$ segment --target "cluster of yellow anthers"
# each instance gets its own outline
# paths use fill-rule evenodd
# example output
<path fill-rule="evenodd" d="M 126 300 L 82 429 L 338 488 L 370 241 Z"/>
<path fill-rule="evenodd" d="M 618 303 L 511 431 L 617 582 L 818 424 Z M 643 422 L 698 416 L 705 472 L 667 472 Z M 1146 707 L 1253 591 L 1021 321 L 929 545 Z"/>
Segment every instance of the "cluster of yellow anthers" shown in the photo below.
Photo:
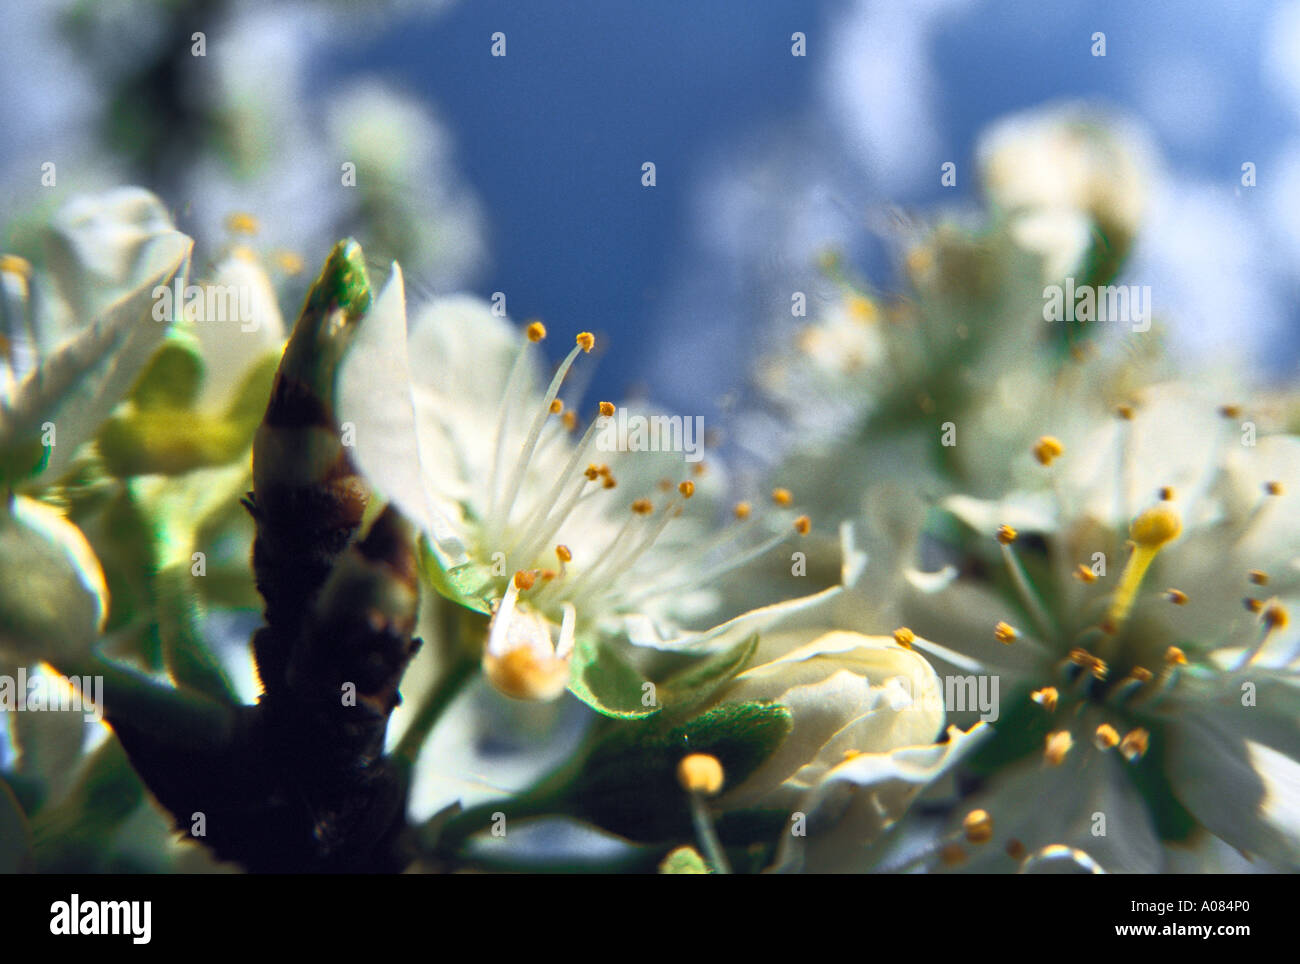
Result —
<path fill-rule="evenodd" d="M 696 481 L 660 479 L 656 488 L 667 497 L 658 501 L 654 492 L 631 499 L 627 518 L 602 545 L 598 527 L 583 527 L 585 559 L 577 558 L 574 540 L 560 541 L 562 529 L 588 500 L 619 487 L 611 466 L 590 460 L 602 429 L 617 411 L 613 402 L 601 401 L 595 417 L 571 450 L 549 487 L 534 494 L 524 487 L 538 453 L 548 448 L 543 442 L 548 420 L 559 415 L 565 434 L 577 430 L 577 418 L 557 396 L 576 357 L 592 351 L 596 340 L 590 331 L 577 334 L 574 347 L 558 367 L 526 431 L 518 457 L 508 473 L 502 473 L 510 415 L 525 407 L 522 375 L 529 363 L 528 352 L 548 335 L 542 322 L 529 323 L 508 382 L 498 419 L 489 505 L 476 547 L 482 560 L 503 551 L 511 573 L 487 593 L 497 598 L 484 664 L 489 676 L 505 693 L 522 698 L 548 699 L 562 692 L 579 619 L 637 611 L 641 604 L 714 581 L 764 555 L 796 533 L 802 535 L 811 531 L 810 518 L 794 514 L 792 493 L 780 487 L 772 492 L 776 521 L 757 519 L 749 502 L 735 506 L 735 522 L 666 563 L 637 567 L 696 492 Z M 551 646 L 548 626 L 559 624 L 559 644 Z M 770 534 L 746 549 L 759 526 Z M 702 475 L 705 463 L 698 463 L 691 472 Z"/>
<path fill-rule="evenodd" d="M 1136 698 L 1144 702 L 1160 698 L 1174 684 L 1179 668 L 1188 664 L 1185 652 L 1173 645 L 1166 650 L 1160 675 L 1138 663 L 1131 653 L 1119 652 L 1115 661 L 1126 671 L 1120 680 L 1110 681 L 1112 664 L 1083 645 L 1071 645 L 1049 617 L 1029 581 L 1014 548 L 1019 533 L 1009 525 L 1002 525 L 994 533 L 1018 596 L 1037 627 L 1043 642 L 1060 644 L 1069 654 L 1057 665 L 1069 683 L 1071 694 L 1097 704 L 1110 704 L 1120 710 Z M 1111 652 L 1129 617 L 1146 574 L 1159 553 L 1182 534 L 1183 520 L 1174 505 L 1175 493 L 1169 486 L 1158 491 L 1160 501 L 1134 518 L 1129 529 L 1129 556 L 1101 622 L 1082 633 L 1080 641 Z M 1109 722 L 1096 727 L 1091 740 L 1099 750 L 1116 749 L 1130 763 L 1140 760 L 1147 751 L 1150 736 L 1146 728 L 1134 727 L 1123 735 Z M 1278 601 L 1247 598 L 1246 608 L 1259 615 L 1262 631 L 1254 646 L 1245 650 L 1235 669 L 1248 665 L 1264 647 L 1272 634 L 1287 626 L 1288 612 Z M 1045 741 L 1044 758 L 1048 765 L 1059 766 L 1076 743 L 1068 728 L 1050 732 Z M 1064 455 L 1064 446 L 1054 437 L 1044 436 L 1033 445 L 1033 456 L 1045 467 Z M 1031 698 L 1050 715 L 1055 715 L 1062 696 L 1056 686 L 1046 685 L 1034 691 Z M 1011 645 L 1021 634 L 1007 622 L 999 622 L 993 630 L 996 640 Z M 1097 581 L 1097 574 L 1088 566 L 1078 565 L 1073 575 L 1087 585 Z M 1174 605 L 1185 605 L 1188 594 L 1171 587 L 1163 596 Z M 1281 483 L 1271 482 L 1264 485 L 1263 502 L 1282 493 Z M 1259 569 L 1246 574 L 1253 585 L 1267 586 L 1269 576 Z M 910 646 L 913 638 L 909 630 L 901 629 L 894 634 L 900 644 Z M 1117 415 L 1126 420 L 1133 418 L 1132 406 L 1120 406 Z M 1228 418 L 1240 411 L 1232 405 L 1220 410 Z"/>

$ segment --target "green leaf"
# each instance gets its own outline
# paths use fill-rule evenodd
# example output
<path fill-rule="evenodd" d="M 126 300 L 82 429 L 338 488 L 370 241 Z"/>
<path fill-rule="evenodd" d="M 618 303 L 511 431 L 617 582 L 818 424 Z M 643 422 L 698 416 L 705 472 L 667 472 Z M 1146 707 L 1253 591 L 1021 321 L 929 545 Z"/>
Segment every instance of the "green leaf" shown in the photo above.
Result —
<path fill-rule="evenodd" d="M 723 765 L 727 787 L 739 785 L 769 758 L 793 728 L 789 709 L 777 704 L 752 702 L 724 704 L 673 727 L 664 720 L 633 720 L 616 723 L 582 763 L 580 773 L 557 794 L 569 811 L 607 830 L 634 840 L 652 842 L 688 839 L 693 832 L 688 799 L 677 780 L 677 767 L 683 757 L 696 752 L 713 754 Z M 718 824 L 724 842 L 754 842 L 729 840 L 725 823 Z"/>
<path fill-rule="evenodd" d="M 576 641 L 571 663 L 570 692 L 596 711 L 607 717 L 626 720 L 648 717 L 659 712 L 663 703 L 656 701 L 647 706 L 645 700 L 647 693 L 654 694 L 654 688 L 646 690 L 647 681 L 609 645 L 602 645 L 589 635 L 583 635 Z"/>

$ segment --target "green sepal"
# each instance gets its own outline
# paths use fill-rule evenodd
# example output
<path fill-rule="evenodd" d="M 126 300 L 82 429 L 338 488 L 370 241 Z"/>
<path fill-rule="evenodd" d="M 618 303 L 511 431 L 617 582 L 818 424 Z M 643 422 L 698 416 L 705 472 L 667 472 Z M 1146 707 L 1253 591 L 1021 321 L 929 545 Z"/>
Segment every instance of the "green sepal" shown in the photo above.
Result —
<path fill-rule="evenodd" d="M 649 684 L 612 646 L 599 643 L 593 636 L 582 634 L 576 640 L 571 662 L 570 692 L 600 714 L 616 719 L 631 720 L 652 716 L 662 709 L 663 703 L 659 701 L 653 684 Z"/>
<path fill-rule="evenodd" d="M 747 668 L 756 653 L 759 642 L 759 634 L 753 634 L 734 645 L 718 652 L 695 658 L 692 662 L 663 681 L 658 687 L 659 698 L 671 714 L 678 715 L 706 704 L 721 691 L 724 686 Z"/>
<path fill-rule="evenodd" d="M 204 375 L 204 366 L 199 342 L 187 326 L 178 321 L 169 330 L 162 344 L 154 354 L 137 380 L 129 395 L 132 402 L 141 410 L 163 409 L 190 409 L 198 396 Z"/>
<path fill-rule="evenodd" d="M 688 798 L 678 782 L 677 767 L 683 757 L 691 753 L 708 753 L 718 758 L 726 775 L 726 787 L 738 786 L 765 762 L 789 734 L 793 726 L 790 710 L 778 704 L 752 702 L 722 704 L 684 723 L 673 726 L 662 720 L 616 722 L 585 758 L 577 775 L 557 794 L 563 811 L 584 818 L 604 829 L 633 840 L 651 842 L 690 839 L 693 832 Z M 721 821 L 718 830 L 724 842 L 750 843 L 755 841 L 734 839 L 737 829 Z"/>

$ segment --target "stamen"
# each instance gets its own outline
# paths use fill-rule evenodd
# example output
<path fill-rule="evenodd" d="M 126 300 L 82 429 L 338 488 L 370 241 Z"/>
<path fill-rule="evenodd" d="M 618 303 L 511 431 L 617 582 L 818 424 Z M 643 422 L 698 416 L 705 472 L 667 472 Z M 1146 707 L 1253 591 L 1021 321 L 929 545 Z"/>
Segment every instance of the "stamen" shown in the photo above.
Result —
<path fill-rule="evenodd" d="M 564 488 L 577 473 L 577 467 L 586 457 L 602 424 L 599 420 L 594 420 L 582 437 L 550 490 L 539 502 L 531 517 L 519 529 L 525 534 L 539 527 L 541 531 L 530 539 L 517 554 L 517 558 L 527 561 L 554 537 L 580 499 L 585 487 L 585 481 L 579 481 L 578 486 L 557 512 L 556 507 Z M 597 467 L 590 465 L 582 474 L 587 480 L 591 480 L 593 470 L 608 477 L 608 466 Z M 509 552 L 515 552 L 517 547 L 512 545 Z"/>
<path fill-rule="evenodd" d="M 1073 745 L 1073 738 L 1068 730 L 1059 730 L 1048 735 L 1046 739 L 1044 756 L 1047 764 L 1051 766 L 1060 766 Z"/>
<path fill-rule="evenodd" d="M 611 403 L 607 401 L 601 401 L 598 407 L 599 415 L 603 417 L 612 417 L 615 413 L 615 406 Z"/>
<path fill-rule="evenodd" d="M 1002 545 L 1010 545 L 1017 537 L 1017 531 L 1010 526 L 1005 524 L 998 527 L 996 537 Z"/>
<path fill-rule="evenodd" d="M 1252 664 L 1264 648 L 1273 634 L 1286 628 L 1289 623 L 1289 611 L 1281 604 L 1275 600 L 1260 608 L 1261 630 L 1258 640 L 1252 648 L 1244 652 L 1232 669 L 1233 673 L 1239 671 Z"/>
<path fill-rule="evenodd" d="M 1247 576 L 1250 582 L 1256 585 L 1263 586 L 1268 584 L 1269 578 L 1267 574 L 1261 570 L 1255 569 L 1248 571 Z"/>
<path fill-rule="evenodd" d="M 999 540 L 1004 560 L 1020 598 L 1043 638 L 1050 639 L 1055 635 L 1053 626 L 1041 602 L 1031 586 L 1013 545 Z"/>
<path fill-rule="evenodd" d="M 1011 644 L 1018 637 L 1018 633 L 1012 626 L 1005 622 L 1000 622 L 995 626 L 994 633 L 995 639 L 1004 644 Z"/>
<path fill-rule="evenodd" d="M 1118 588 L 1106 617 L 1106 628 L 1110 635 L 1117 633 L 1127 618 L 1147 570 L 1161 548 L 1178 537 L 1183 523 L 1176 510 L 1166 503 L 1160 503 L 1139 515 L 1130 528 L 1130 535 L 1134 543 L 1134 548 L 1121 576 Z"/>
<path fill-rule="evenodd" d="M 1186 593 L 1174 588 L 1168 588 L 1165 593 L 1166 598 L 1172 603 L 1179 606 L 1184 605 L 1188 602 L 1188 597 Z"/>
<path fill-rule="evenodd" d="M 644 498 L 639 498 L 631 504 L 632 511 L 638 515 L 647 516 L 653 513 L 653 504 L 651 500 Z"/>
<path fill-rule="evenodd" d="M 1047 466 L 1064 453 L 1063 444 L 1054 436 L 1045 435 L 1040 437 L 1034 445 L 1032 450 L 1035 457 L 1040 464 Z"/>
<path fill-rule="evenodd" d="M 1113 726 L 1109 724 L 1102 724 L 1096 730 L 1094 736 L 1094 745 L 1100 750 L 1108 750 L 1113 748 L 1120 743 L 1120 736 Z"/>
<path fill-rule="evenodd" d="M 1037 690 L 1031 694 L 1031 699 L 1043 707 L 1049 713 L 1054 713 L 1058 705 L 1059 699 L 1059 693 L 1056 687 L 1048 686 Z"/>
<path fill-rule="evenodd" d="M 515 587 L 521 591 L 526 591 L 531 589 L 535 583 L 538 574 L 536 570 L 520 570 L 515 573 L 513 580 Z"/>
<path fill-rule="evenodd" d="M 566 431 L 573 432 L 577 426 L 577 415 L 573 410 L 563 411 L 562 418 L 562 425 Z"/>
<path fill-rule="evenodd" d="M 794 523 L 794 527 L 797 533 L 801 535 L 807 535 L 811 527 L 810 517 L 806 515 L 802 515 L 795 519 Z"/>
<path fill-rule="evenodd" d="M 535 343 L 544 340 L 547 334 L 547 330 L 544 324 L 539 320 L 535 320 L 526 327 L 526 336 L 530 342 Z"/>
<path fill-rule="evenodd" d="M 231 212 L 225 220 L 225 227 L 229 233 L 234 234 L 251 236 L 257 234 L 260 227 L 258 219 L 253 214 L 245 212 Z"/>
<path fill-rule="evenodd" d="M 688 480 L 681 482 L 678 486 L 678 490 L 684 498 L 689 499 L 693 496 L 695 489 L 695 484 Z"/>
<path fill-rule="evenodd" d="M 555 551 L 559 560 L 562 564 L 566 564 L 572 561 L 572 552 L 566 545 L 557 545 Z"/>
<path fill-rule="evenodd" d="M 792 494 L 788 489 L 782 488 L 775 488 L 772 493 L 772 498 L 775 504 L 782 507 L 788 507 L 792 502 Z"/>
<path fill-rule="evenodd" d="M 749 518 L 752 510 L 749 502 L 741 501 L 736 504 L 733 511 L 736 518 L 743 521 Z"/>
<path fill-rule="evenodd" d="M 696 753 L 685 757 L 679 764 L 677 774 L 679 782 L 689 797 L 692 820 L 700 847 L 716 873 L 729 874 L 730 868 L 725 852 L 717 835 L 706 799 L 720 792 L 724 783 L 724 771 L 718 759 L 712 755 Z"/>
<path fill-rule="evenodd" d="M 535 417 L 510 477 L 501 506 L 491 512 L 487 529 L 489 535 L 488 544 L 500 543 L 501 533 L 507 524 L 529 463 L 539 441 L 546 419 L 550 413 L 551 402 L 556 398 L 560 387 L 577 356 L 584 351 L 590 351 L 590 346 L 594 341 L 589 333 L 581 333 L 577 339 L 577 343 L 561 364 L 550 382 L 540 410 Z"/>
<path fill-rule="evenodd" d="M 1142 758 L 1148 750 L 1150 733 L 1144 728 L 1136 728 L 1124 736 L 1119 746 L 1119 751 L 1128 762 L 1132 763 Z"/>
<path fill-rule="evenodd" d="M 564 410 L 564 403 L 562 400 L 557 398 L 551 402 L 550 409 L 550 414 L 561 414 Z"/>
<path fill-rule="evenodd" d="M 988 843 L 993 838 L 993 821 L 989 813 L 982 809 L 976 809 L 968 813 L 963 820 L 963 831 L 968 842 L 977 845 Z"/>
<path fill-rule="evenodd" d="M 1075 578 L 1084 583 L 1090 584 L 1096 582 L 1098 577 L 1094 571 L 1088 566 L 1084 564 L 1079 564 L 1075 569 L 1073 574 Z"/>
<path fill-rule="evenodd" d="M 907 649 L 911 649 L 915 640 L 915 634 L 910 628 L 904 627 L 900 627 L 893 632 L 893 638 L 897 644 Z"/>
<path fill-rule="evenodd" d="M 1175 500 L 1175 492 L 1173 488 L 1165 485 L 1158 490 L 1158 496 L 1161 501 L 1169 502 Z"/>

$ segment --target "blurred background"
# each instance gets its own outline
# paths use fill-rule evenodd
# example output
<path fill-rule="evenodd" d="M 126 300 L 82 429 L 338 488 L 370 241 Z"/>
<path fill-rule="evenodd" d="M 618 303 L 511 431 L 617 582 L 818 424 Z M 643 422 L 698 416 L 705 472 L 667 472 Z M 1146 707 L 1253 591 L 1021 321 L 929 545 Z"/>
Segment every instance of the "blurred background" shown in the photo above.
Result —
<path fill-rule="evenodd" d="M 1202 359 L 1240 354 L 1263 379 L 1296 373 L 1300 224 L 1300 2 L 1139 4 L 1103 0 L 754 3 L 668 0 L 647 4 L 336 0 L 25 0 L 9 7 L 0 44 L 6 97 L 0 98 L 3 248 L 31 255 L 37 228 L 65 198 L 115 184 L 138 183 L 159 193 L 209 261 L 231 235 L 231 214 L 251 215 L 256 225 L 232 225 L 283 270 L 286 302 L 295 302 L 334 238 L 355 233 L 378 268 L 400 257 L 417 295 L 456 290 L 505 294 L 512 318 L 540 317 L 564 331 L 590 327 L 610 335 L 591 388 L 602 397 L 644 393 L 676 410 L 719 420 L 737 397 L 774 326 L 790 325 L 789 292 L 813 283 L 817 255 L 829 249 L 888 291 L 913 218 L 979 206 L 974 160 L 978 134 L 1001 116 L 1045 104 L 1088 100 L 1129 121 L 1153 172 L 1145 221 L 1126 279 L 1152 286 L 1177 350 Z M 956 185 L 941 186 L 940 166 L 956 163 Z M 1256 165 L 1256 187 L 1241 186 L 1245 162 Z M 341 184 L 344 164 L 356 164 L 356 187 Z M 655 164 L 655 186 L 643 186 L 643 163 Z M 56 164 L 56 183 L 41 184 L 45 163 Z M 1096 33 L 1105 34 L 1105 56 L 1094 56 Z M 793 34 L 804 35 L 804 56 L 794 56 Z"/>

